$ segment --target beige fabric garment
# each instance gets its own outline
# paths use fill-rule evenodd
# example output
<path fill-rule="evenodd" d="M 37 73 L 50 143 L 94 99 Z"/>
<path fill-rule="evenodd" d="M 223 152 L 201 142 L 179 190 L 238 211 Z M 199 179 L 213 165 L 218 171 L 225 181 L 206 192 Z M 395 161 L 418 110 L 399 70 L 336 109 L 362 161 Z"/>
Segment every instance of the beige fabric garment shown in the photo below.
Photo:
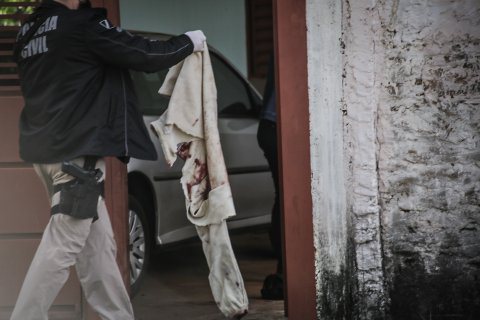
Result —
<path fill-rule="evenodd" d="M 185 161 L 182 171 L 181 183 L 185 196 L 188 219 L 196 226 L 210 270 L 209 280 L 214 298 L 221 312 L 227 317 L 237 319 L 246 314 L 248 310 L 248 300 L 241 274 L 231 246 L 225 218 L 236 215 L 220 142 L 217 124 L 217 94 L 208 49 L 206 48 L 202 53 L 194 53 L 177 65 L 171 68 L 159 93 L 171 97 L 167 111 L 156 121 L 151 123 L 151 127 L 159 137 L 167 163 L 172 166 L 178 156 Z"/>

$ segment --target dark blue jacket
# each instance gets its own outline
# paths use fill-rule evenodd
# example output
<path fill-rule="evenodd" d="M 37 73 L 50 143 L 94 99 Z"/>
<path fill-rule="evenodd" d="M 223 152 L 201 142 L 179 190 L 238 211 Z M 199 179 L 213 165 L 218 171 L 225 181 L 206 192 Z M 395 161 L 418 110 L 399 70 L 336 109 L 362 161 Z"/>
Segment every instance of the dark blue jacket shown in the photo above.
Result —
<path fill-rule="evenodd" d="M 188 36 L 182 35 L 166 41 L 153 41 L 130 33 L 114 26 L 106 19 L 106 11 L 102 9 L 87 9 L 71 10 L 56 1 L 44 1 L 21 28 L 18 35 L 14 55 L 19 71 L 21 87 L 25 102 L 20 121 L 20 156 L 26 161 L 36 163 L 52 163 L 87 155 L 127 157 L 151 160 L 158 158 L 155 149 L 150 139 L 137 105 L 137 101 L 128 69 L 149 72 L 153 72 L 173 66 L 193 52 L 193 44 Z"/>

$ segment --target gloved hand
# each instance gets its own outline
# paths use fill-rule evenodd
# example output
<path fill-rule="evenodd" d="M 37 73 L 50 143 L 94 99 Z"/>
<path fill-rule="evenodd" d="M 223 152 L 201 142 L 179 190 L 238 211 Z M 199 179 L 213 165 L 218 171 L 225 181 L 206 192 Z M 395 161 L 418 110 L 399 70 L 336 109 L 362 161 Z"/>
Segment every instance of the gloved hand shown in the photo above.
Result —
<path fill-rule="evenodd" d="M 203 51 L 205 44 L 206 38 L 204 34 L 201 30 L 198 30 L 194 31 L 190 31 L 185 33 L 185 35 L 186 35 L 190 38 L 194 45 L 194 52 L 196 52 Z"/>

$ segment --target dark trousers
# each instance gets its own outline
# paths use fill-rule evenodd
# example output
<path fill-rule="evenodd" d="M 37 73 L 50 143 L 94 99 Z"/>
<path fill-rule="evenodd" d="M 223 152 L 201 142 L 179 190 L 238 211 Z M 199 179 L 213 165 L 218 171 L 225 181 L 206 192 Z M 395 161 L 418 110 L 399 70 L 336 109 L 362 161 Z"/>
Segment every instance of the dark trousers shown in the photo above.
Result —
<path fill-rule="evenodd" d="M 262 119 L 259 124 L 257 135 L 258 144 L 263 151 L 269 165 L 272 175 L 275 191 L 275 198 L 272 210 L 271 221 L 271 225 L 269 233 L 272 246 L 278 261 L 277 270 L 278 273 L 283 273 L 281 225 L 281 217 L 279 199 L 279 180 L 278 165 L 277 142 L 277 134 L 276 123 L 268 120 Z"/>

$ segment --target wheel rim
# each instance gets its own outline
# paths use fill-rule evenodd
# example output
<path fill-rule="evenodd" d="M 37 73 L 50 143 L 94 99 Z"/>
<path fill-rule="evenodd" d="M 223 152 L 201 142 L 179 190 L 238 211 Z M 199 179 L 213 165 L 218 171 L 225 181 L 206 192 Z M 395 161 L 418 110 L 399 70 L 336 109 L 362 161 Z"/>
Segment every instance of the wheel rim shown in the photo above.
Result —
<path fill-rule="evenodd" d="M 138 279 L 143 269 L 144 264 L 145 252 L 145 242 L 144 229 L 140 219 L 138 215 L 134 210 L 129 210 L 129 241 L 130 263 L 130 281 L 133 285 Z"/>

